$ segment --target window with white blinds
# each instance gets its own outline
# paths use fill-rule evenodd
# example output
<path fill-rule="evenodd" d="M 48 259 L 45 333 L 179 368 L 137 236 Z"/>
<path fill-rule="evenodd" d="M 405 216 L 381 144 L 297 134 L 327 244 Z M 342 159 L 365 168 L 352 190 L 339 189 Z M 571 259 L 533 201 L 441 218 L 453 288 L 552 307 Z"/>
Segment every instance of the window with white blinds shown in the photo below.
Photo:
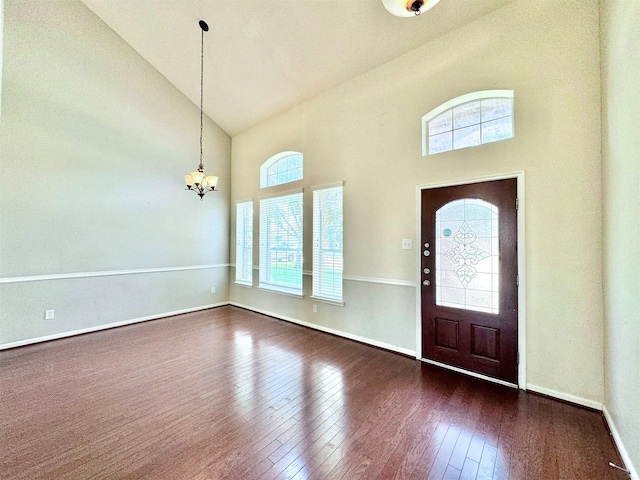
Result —
<path fill-rule="evenodd" d="M 252 286 L 253 242 L 253 200 L 236 203 L 236 283 Z"/>
<path fill-rule="evenodd" d="M 341 302 L 343 297 L 343 185 L 314 189 L 313 194 L 313 255 L 312 278 L 312 295 L 317 298 Z"/>
<path fill-rule="evenodd" d="M 299 192 L 260 200 L 260 261 L 259 286 L 263 288 L 296 295 L 302 295 L 303 237 L 303 193 Z"/>

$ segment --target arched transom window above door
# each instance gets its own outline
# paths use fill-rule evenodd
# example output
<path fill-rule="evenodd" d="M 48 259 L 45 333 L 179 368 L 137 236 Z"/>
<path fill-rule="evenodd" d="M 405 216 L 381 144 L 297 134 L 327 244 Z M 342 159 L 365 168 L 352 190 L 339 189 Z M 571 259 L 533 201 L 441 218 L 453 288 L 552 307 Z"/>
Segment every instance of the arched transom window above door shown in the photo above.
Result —
<path fill-rule="evenodd" d="M 303 154 L 295 151 L 286 151 L 274 155 L 261 165 L 260 170 L 260 188 L 264 188 L 282 184 L 303 179 Z"/>
<path fill-rule="evenodd" d="M 466 94 L 448 101 L 433 110 L 422 117 L 423 146 L 422 150 L 423 156 L 430 155 L 507 139 L 514 137 L 513 114 L 513 90 L 488 90 Z"/>

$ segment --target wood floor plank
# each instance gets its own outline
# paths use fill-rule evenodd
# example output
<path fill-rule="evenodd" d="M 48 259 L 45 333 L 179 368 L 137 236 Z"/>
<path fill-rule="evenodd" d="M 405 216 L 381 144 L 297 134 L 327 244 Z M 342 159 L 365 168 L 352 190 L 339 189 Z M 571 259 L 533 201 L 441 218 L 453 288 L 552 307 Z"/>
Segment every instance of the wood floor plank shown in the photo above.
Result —
<path fill-rule="evenodd" d="M 463 466 L 462 470 L 460 474 L 460 480 L 475 480 L 476 478 L 479 466 L 479 463 L 468 458 L 467 458 Z"/>
<path fill-rule="evenodd" d="M 461 473 L 461 471 L 455 468 L 450 465 L 448 465 L 443 477 L 442 476 L 443 480 L 459 480 Z"/>
<path fill-rule="evenodd" d="M 624 473 L 607 467 L 608 461 L 621 462 L 599 413 L 500 386 L 427 365 L 416 360 L 234 307 L 213 309 L 0 352 L 0 476 L 3 480 L 96 479 L 281 479 L 464 479 L 624 479 Z"/>
<path fill-rule="evenodd" d="M 478 470 L 476 477 L 477 480 L 490 480 L 493 478 L 493 474 L 495 466 L 497 454 L 498 453 L 497 448 L 485 442 L 482 455 L 479 465 Z"/>
<path fill-rule="evenodd" d="M 449 465 L 449 461 L 460 434 L 461 429 L 455 426 L 450 426 L 447 431 L 441 444 L 437 454 L 433 462 L 432 467 L 429 471 L 427 479 L 442 479 Z"/>
<path fill-rule="evenodd" d="M 460 471 L 462 470 L 465 461 L 467 457 L 467 453 L 472 440 L 473 432 L 467 431 L 466 429 L 462 429 L 455 445 L 451 456 L 449 460 L 449 465 Z"/>

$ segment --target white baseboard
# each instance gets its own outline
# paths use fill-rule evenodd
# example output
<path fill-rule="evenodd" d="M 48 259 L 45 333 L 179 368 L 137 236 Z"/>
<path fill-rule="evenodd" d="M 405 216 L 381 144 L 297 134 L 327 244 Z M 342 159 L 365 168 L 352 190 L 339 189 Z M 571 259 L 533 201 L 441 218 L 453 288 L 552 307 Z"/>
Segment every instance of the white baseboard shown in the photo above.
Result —
<path fill-rule="evenodd" d="M 567 402 L 579 405 L 596 410 L 602 411 L 603 405 L 601 402 L 596 401 L 576 396 L 528 383 L 527 382 L 526 387 L 527 390 L 551 397 L 553 397 Z"/>
<path fill-rule="evenodd" d="M 602 411 L 617 448 L 625 465 L 624 466 L 629 472 L 631 480 L 640 480 L 640 477 L 637 470 L 634 466 L 628 452 L 623 443 L 613 419 L 607 409 L 605 405 L 603 405 Z"/>
<path fill-rule="evenodd" d="M 285 316 L 272 312 L 252 307 L 235 302 L 229 302 L 229 305 L 235 306 L 286 321 L 338 336 L 373 346 L 405 355 L 415 358 L 416 354 L 415 350 L 407 349 L 393 345 L 352 334 L 343 331 L 337 330 Z"/>
<path fill-rule="evenodd" d="M 221 302 L 221 303 L 206 305 L 157 314 L 123 321 L 76 330 L 40 337 L 2 344 L 0 344 L 0 350 L 4 350 L 53 340 L 94 332 L 147 321 L 182 314 L 204 310 L 216 307 L 228 305 L 228 302 Z"/>

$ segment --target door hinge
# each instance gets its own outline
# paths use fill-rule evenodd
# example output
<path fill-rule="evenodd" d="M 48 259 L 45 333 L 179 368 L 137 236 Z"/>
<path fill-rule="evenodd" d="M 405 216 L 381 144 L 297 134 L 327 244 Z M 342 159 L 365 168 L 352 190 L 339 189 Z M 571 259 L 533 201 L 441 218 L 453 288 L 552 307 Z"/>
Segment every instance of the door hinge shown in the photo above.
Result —
<path fill-rule="evenodd" d="M 516 275 L 516 283 L 519 288 L 519 275 Z"/>
<path fill-rule="evenodd" d="M 520 358 L 519 352 L 517 352 L 517 363 L 519 366 L 519 356 Z"/>
<path fill-rule="evenodd" d="M 517 211 L 519 208 L 519 198 L 516 198 L 515 201 L 515 207 Z"/>

